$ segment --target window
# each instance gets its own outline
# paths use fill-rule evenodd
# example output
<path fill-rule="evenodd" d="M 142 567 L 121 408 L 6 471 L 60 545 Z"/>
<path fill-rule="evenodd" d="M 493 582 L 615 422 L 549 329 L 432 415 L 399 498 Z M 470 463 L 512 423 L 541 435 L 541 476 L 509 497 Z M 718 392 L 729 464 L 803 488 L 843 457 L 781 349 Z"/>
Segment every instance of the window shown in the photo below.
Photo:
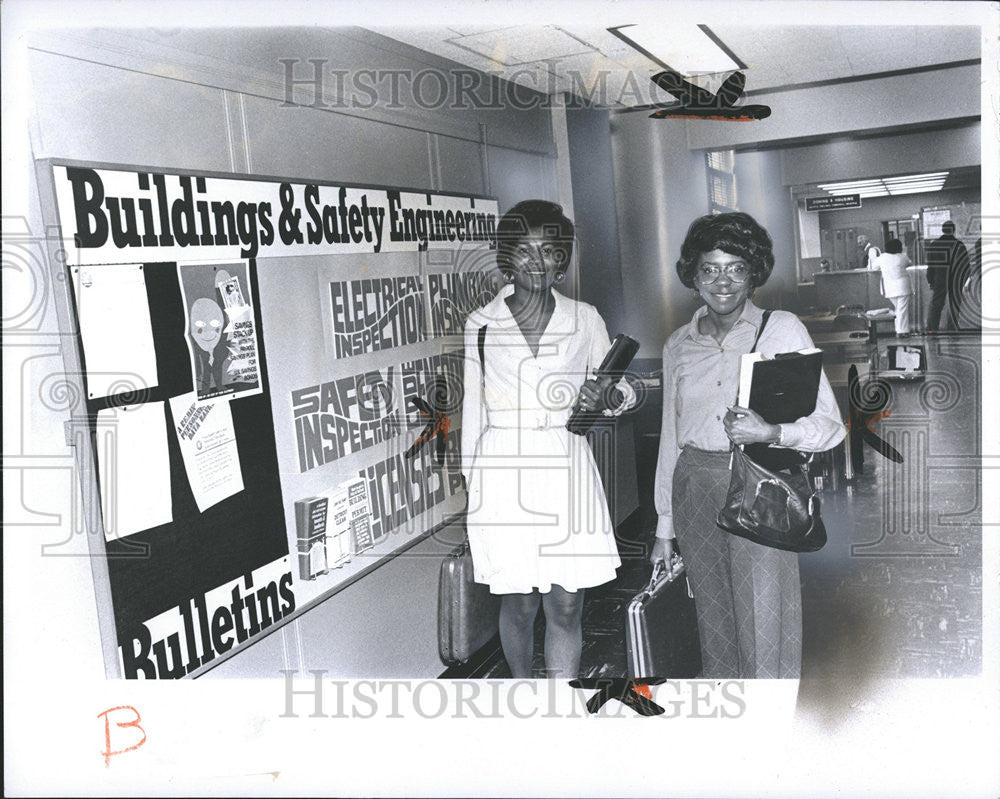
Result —
<path fill-rule="evenodd" d="M 736 187 L 734 169 L 734 150 L 716 151 L 706 153 L 706 159 L 709 206 L 710 213 L 715 214 L 737 210 Z"/>

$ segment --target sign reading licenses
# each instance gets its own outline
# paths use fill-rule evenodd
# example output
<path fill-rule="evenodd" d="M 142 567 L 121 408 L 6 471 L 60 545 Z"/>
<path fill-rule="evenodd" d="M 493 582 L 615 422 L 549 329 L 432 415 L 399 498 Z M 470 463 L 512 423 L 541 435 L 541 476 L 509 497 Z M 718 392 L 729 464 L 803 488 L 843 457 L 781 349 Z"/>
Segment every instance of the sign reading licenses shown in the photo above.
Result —
<path fill-rule="evenodd" d="M 835 210 L 853 208 L 860 208 L 862 204 L 860 194 L 853 194 L 816 197 L 806 198 L 806 211 L 812 211 Z"/>

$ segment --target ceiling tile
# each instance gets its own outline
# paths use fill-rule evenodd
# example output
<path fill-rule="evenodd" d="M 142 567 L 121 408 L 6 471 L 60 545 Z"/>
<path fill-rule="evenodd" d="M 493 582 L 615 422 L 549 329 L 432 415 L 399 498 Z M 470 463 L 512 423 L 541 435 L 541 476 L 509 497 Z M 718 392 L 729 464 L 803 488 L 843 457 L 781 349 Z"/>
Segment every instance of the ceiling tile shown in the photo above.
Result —
<path fill-rule="evenodd" d="M 450 39 L 452 44 L 506 66 L 513 66 L 553 58 L 560 58 L 590 52 L 594 48 L 561 29 L 553 26 L 536 27 L 532 26 L 522 26 L 512 29 L 504 29 Z"/>
<path fill-rule="evenodd" d="M 968 26 L 851 25 L 847 26 L 768 26 L 712 23 L 711 30 L 747 67 L 747 90 L 754 91 L 915 68 L 980 57 L 980 29 Z M 606 79 L 613 98 L 621 97 L 620 87 L 627 89 L 627 104 L 671 101 L 671 97 L 648 82 L 659 66 L 604 29 L 590 25 L 565 24 L 558 26 L 520 26 L 491 30 L 460 26 L 429 28 L 386 28 L 379 33 L 483 71 L 513 75 L 518 83 L 545 90 L 545 86 L 556 86 L 553 91 L 569 91 L 583 76 L 604 68 L 616 72 Z M 543 81 L 535 74 L 522 73 L 547 58 L 546 69 L 561 76 L 557 83 Z M 724 75 L 697 76 L 691 81 L 715 91 Z M 633 97 L 636 86 L 645 99 L 641 101 Z M 625 18 L 618 23 L 622 25 L 637 21 Z"/>

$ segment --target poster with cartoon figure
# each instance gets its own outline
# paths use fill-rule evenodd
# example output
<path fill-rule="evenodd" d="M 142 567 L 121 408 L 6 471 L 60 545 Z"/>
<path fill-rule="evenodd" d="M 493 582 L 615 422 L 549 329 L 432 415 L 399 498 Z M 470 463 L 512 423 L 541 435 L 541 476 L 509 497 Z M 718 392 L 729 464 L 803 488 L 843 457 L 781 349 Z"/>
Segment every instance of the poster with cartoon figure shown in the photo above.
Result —
<path fill-rule="evenodd" d="M 259 346 L 247 264 L 215 264 L 177 265 L 186 316 L 185 336 L 190 351 L 194 391 L 198 402 L 220 398 L 229 400 L 258 393 L 262 390 L 258 362 Z"/>

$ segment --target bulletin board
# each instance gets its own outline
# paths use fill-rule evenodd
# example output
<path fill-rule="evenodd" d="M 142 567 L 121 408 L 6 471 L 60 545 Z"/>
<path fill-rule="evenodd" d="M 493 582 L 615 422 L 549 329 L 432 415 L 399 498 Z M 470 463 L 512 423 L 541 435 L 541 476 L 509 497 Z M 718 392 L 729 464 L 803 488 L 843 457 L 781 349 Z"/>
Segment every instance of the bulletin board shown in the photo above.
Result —
<path fill-rule="evenodd" d="M 922 207 L 920 216 L 922 237 L 925 242 L 939 237 L 942 233 L 941 227 L 945 221 L 952 221 L 956 227 L 955 236 L 960 239 L 974 239 L 981 235 L 981 204 L 976 202 Z"/>
<path fill-rule="evenodd" d="M 469 312 L 493 298 L 501 283 L 495 264 L 496 200 L 488 197 L 287 178 L 50 160 L 38 164 L 47 224 L 59 230 L 50 242 L 51 268 L 68 289 L 58 303 L 68 381 L 75 380 L 81 401 L 73 413 L 83 493 L 98 506 L 87 516 L 107 673 L 132 679 L 196 676 L 424 537 L 465 507 L 460 461 L 464 323 Z"/>

